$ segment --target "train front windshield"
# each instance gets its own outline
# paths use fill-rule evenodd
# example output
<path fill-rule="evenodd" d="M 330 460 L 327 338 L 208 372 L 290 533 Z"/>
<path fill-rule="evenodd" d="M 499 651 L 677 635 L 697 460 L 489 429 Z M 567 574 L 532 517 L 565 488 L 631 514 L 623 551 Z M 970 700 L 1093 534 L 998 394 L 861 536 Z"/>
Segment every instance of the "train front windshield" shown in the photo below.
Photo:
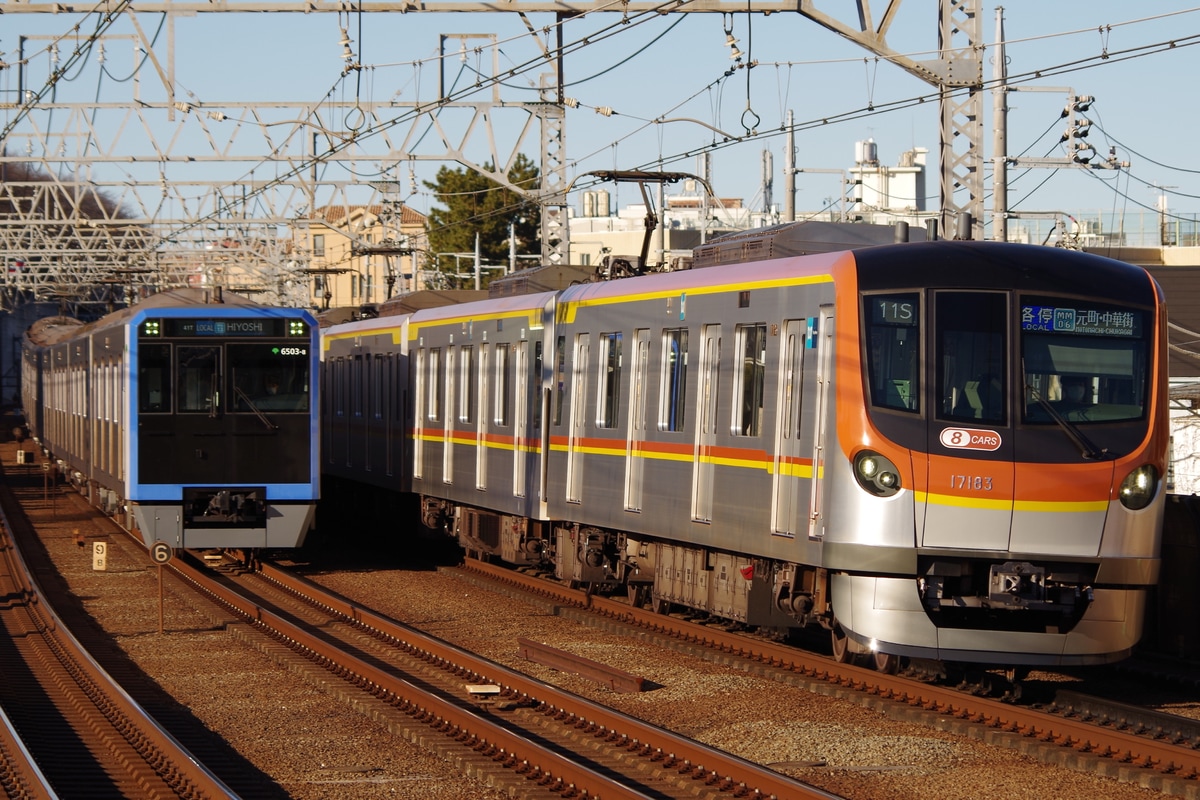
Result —
<path fill-rule="evenodd" d="M 241 320 L 151 319 L 139 329 L 138 386 L 140 414 L 203 414 L 211 416 L 228 413 L 309 413 L 310 357 L 307 325 L 284 319 Z"/>
<path fill-rule="evenodd" d="M 1143 311 L 1082 301 L 1077 303 L 1051 298 L 1024 298 L 1020 310 L 1023 373 L 1026 389 L 1022 421 L 1030 423 L 1052 423 L 1053 411 L 1075 424 L 1141 420 L 1146 413 L 1149 390 L 1149 352 Z"/>
<path fill-rule="evenodd" d="M 1044 296 L 1015 296 L 1007 292 L 941 290 L 926 295 L 921 292 L 894 292 L 864 297 L 864 340 L 871 405 L 917 415 L 924 412 L 922 397 L 923 330 L 929 335 L 933 413 L 938 419 L 993 426 L 1058 424 L 1055 415 L 1072 423 L 1126 422 L 1145 418 L 1149 393 L 1149 312 L 1110 304 Z M 1014 355 L 1019 361 L 1016 372 L 1024 386 L 1012 387 L 1014 371 L 1008 367 Z M 927 303 L 933 306 L 932 320 L 925 320 Z M 1010 406 L 1010 397 L 1021 398 Z"/>

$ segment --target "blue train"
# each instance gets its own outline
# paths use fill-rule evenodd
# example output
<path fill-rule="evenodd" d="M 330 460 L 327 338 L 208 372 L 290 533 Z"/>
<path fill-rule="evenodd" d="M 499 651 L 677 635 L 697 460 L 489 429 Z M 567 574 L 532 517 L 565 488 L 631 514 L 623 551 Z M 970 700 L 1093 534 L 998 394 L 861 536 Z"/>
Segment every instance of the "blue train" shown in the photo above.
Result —
<path fill-rule="evenodd" d="M 161 541 L 175 548 L 287 548 L 300 546 L 313 523 L 319 486 L 317 373 L 319 350 L 317 321 L 304 310 L 266 307 L 234 295 L 185 288 L 153 295 L 89 324 L 63 316 L 39 320 L 25 333 L 22 360 L 22 405 L 33 437 L 72 482 L 98 506 L 137 530 L 146 545 Z"/>

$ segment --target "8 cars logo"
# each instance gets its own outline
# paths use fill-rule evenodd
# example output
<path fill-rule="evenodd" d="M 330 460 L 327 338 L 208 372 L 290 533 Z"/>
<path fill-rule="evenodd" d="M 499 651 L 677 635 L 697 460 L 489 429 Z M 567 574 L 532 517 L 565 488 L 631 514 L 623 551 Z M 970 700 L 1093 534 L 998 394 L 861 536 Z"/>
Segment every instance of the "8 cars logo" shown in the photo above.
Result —
<path fill-rule="evenodd" d="M 1001 444 L 1001 436 L 995 431 L 959 428 L 945 428 L 940 435 L 940 443 L 947 448 L 993 451 L 999 448 Z"/>

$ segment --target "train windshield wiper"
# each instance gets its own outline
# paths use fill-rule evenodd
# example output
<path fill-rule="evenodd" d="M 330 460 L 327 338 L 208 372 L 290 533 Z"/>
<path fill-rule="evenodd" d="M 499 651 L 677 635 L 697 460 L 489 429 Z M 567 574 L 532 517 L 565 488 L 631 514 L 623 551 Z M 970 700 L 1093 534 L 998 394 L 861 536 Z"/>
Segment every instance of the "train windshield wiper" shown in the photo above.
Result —
<path fill-rule="evenodd" d="M 1090 460 L 1096 460 L 1107 456 L 1107 448 L 1102 449 L 1097 447 L 1078 427 L 1063 417 L 1042 395 L 1038 389 L 1025 383 L 1025 389 L 1039 405 L 1064 432 L 1079 449 L 1083 458 Z"/>
<path fill-rule="evenodd" d="M 278 426 L 271 421 L 263 411 L 259 409 L 242 388 L 235 385 L 234 390 L 237 397 L 244 401 L 250 409 L 263 423 L 269 430 L 278 430 Z"/>

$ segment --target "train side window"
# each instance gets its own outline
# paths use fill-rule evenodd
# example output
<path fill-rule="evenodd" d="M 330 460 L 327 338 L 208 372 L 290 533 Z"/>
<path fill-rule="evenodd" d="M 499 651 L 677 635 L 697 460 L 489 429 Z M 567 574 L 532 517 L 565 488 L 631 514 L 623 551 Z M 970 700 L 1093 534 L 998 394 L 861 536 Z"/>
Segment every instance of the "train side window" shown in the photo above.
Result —
<path fill-rule="evenodd" d="M 622 333 L 604 333 L 600 335 L 601 354 L 598 360 L 601 372 L 598 388 L 598 403 L 596 424 L 598 428 L 610 429 L 618 427 L 622 360 Z"/>
<path fill-rule="evenodd" d="M 505 427 L 509 425 L 510 379 L 509 368 L 509 345 L 501 344 L 496 347 L 495 356 L 495 379 L 493 383 L 495 394 L 493 401 L 494 415 L 494 425 Z"/>
<path fill-rule="evenodd" d="M 1007 298 L 1005 294 L 990 292 L 939 292 L 936 296 L 936 349 L 937 390 L 941 399 L 940 417 L 1002 425 L 1006 424 L 1007 371 L 1006 366 Z"/>
<path fill-rule="evenodd" d="M 554 422 L 555 426 L 561 425 L 565 386 L 565 336 L 559 336 L 556 343 L 555 366 L 556 398 L 555 403 Z"/>
<path fill-rule="evenodd" d="M 440 348 L 433 348 L 428 351 L 427 372 L 426 416 L 429 421 L 440 421 L 442 417 L 442 400 L 444 389 L 444 380 L 442 362 L 442 352 Z"/>
<path fill-rule="evenodd" d="M 688 349 L 688 332 L 686 328 L 678 329 L 664 329 L 662 333 L 662 355 L 661 366 L 658 428 L 662 431 L 684 431 L 686 402 Z"/>
<path fill-rule="evenodd" d="M 138 363 L 138 377 L 139 409 L 140 413 L 170 413 L 172 408 L 172 398 L 170 377 L 171 371 L 171 346 L 167 344 L 140 344 Z"/>
<path fill-rule="evenodd" d="M 763 416 L 766 349 L 766 323 L 750 325 L 738 325 L 735 331 L 737 352 L 740 356 L 740 368 L 735 375 L 734 397 L 738 399 L 732 412 L 737 416 L 733 419 L 732 434 L 742 436 L 757 436 L 761 434 Z"/>
<path fill-rule="evenodd" d="M 476 385 L 477 385 L 474 347 L 470 345 L 465 345 L 460 348 L 461 352 L 461 357 L 459 373 L 459 421 L 466 423 L 474 423 L 475 417 L 476 395 Z"/>
<path fill-rule="evenodd" d="M 343 390 L 346 385 L 346 359 L 339 355 L 334 363 L 334 385 L 330 386 L 329 395 L 329 402 L 334 404 L 334 413 L 339 417 L 346 417 L 346 394 Z"/>
<path fill-rule="evenodd" d="M 364 397 L 366 393 L 366 384 L 369 378 L 362 354 L 355 354 L 352 363 L 353 374 L 351 384 L 351 406 L 352 416 L 361 419 L 364 414 Z"/>
<path fill-rule="evenodd" d="M 371 401 L 369 411 L 372 418 L 376 420 L 382 420 L 384 403 L 383 394 L 385 383 L 385 357 L 386 359 L 386 371 L 390 373 L 390 357 L 382 354 L 376 354 L 373 361 L 373 376 L 371 386 Z"/>
<path fill-rule="evenodd" d="M 204 346 L 179 345 L 177 349 L 177 361 L 178 411 L 182 413 L 215 413 L 219 405 L 218 380 L 220 369 L 220 351 L 218 347 Z"/>
<path fill-rule="evenodd" d="M 531 372 L 529 385 L 533 388 L 534 401 L 532 405 L 532 425 L 535 430 L 540 430 L 542 417 L 542 407 L 543 403 L 542 392 L 543 379 L 542 375 L 543 367 L 543 342 L 539 340 L 534 342 L 534 356 L 531 368 Z"/>

